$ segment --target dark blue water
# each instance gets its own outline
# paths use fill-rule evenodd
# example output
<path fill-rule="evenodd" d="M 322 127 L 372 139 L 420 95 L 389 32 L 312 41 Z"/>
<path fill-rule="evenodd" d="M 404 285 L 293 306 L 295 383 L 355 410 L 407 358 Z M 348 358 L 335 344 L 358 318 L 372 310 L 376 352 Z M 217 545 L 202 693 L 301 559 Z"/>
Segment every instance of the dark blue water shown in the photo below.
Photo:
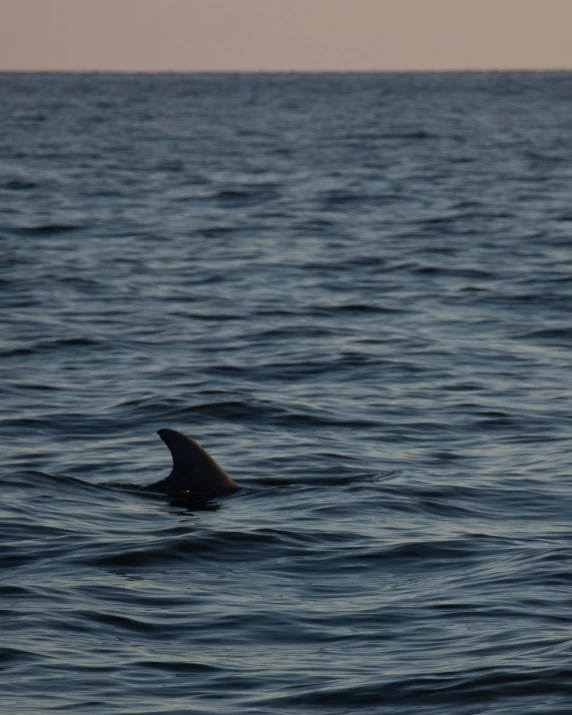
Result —
<path fill-rule="evenodd" d="M 572 701 L 572 73 L 406 75 L 0 76 L 0 710 L 4 713 L 140 714 L 145 713 L 480 715 L 569 714 Z M 244 489 L 200 506 L 112 486 L 149 484 L 170 472 L 170 455 L 155 433 L 161 427 L 180 429 L 201 442 Z"/>

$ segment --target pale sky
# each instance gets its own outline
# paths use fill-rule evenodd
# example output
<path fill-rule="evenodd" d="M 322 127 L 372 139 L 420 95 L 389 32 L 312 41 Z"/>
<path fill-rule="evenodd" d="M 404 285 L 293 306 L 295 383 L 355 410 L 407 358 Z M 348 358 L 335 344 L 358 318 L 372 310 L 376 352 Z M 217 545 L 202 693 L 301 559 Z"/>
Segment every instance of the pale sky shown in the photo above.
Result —
<path fill-rule="evenodd" d="M 0 0 L 0 70 L 129 71 L 348 71 L 523 69 L 572 69 L 572 0 Z"/>

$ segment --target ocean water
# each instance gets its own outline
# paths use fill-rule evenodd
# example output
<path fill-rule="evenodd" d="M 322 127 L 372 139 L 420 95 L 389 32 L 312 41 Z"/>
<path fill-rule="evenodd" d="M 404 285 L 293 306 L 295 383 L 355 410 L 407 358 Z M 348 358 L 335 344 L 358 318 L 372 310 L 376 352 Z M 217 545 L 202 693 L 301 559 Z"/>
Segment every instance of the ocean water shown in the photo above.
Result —
<path fill-rule="evenodd" d="M 255 75 L 0 75 L 0 709 L 1 713 L 309 715 L 327 714 L 486 715 L 569 714 L 572 703 L 572 73 L 491 73 L 485 74 Z M 155 433 L 162 426 L 178 429 L 195 437 L 243 488 L 238 493 L 201 504 L 147 494 L 123 486 L 149 484 L 170 472 L 171 456 Z"/>

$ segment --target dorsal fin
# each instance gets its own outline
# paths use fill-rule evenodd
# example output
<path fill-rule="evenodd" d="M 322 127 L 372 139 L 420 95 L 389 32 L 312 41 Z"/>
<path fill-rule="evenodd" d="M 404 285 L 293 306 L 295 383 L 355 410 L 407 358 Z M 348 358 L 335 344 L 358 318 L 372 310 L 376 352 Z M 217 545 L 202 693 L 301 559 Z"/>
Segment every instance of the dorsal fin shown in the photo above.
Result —
<path fill-rule="evenodd" d="M 169 476 L 162 480 L 145 488 L 151 491 L 163 492 L 172 495 L 188 493 L 206 496 L 225 494 L 240 488 L 201 446 L 194 440 L 188 436 L 172 429 L 159 429 L 158 434 L 170 450 L 173 460 L 173 467 Z"/>

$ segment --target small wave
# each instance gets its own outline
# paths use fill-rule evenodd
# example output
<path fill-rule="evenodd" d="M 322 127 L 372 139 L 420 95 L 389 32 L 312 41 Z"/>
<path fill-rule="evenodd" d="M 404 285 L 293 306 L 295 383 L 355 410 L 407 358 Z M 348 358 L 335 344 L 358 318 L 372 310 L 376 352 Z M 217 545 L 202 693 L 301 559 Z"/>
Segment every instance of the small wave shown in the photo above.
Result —
<path fill-rule="evenodd" d="M 220 673 L 226 674 L 226 668 L 215 664 L 184 660 L 178 661 L 150 660 L 142 660 L 134 663 L 137 667 L 158 671 L 162 673 L 175 675 L 208 674 L 210 675 Z"/>
<path fill-rule="evenodd" d="M 220 531 L 201 534 L 190 534 L 183 538 L 167 539 L 142 548 L 125 550 L 112 554 L 107 553 L 102 556 L 93 556 L 88 560 L 92 565 L 109 568 L 137 568 L 177 562 L 187 563 L 190 558 L 200 558 L 215 555 L 218 562 L 242 560 L 244 562 L 268 557 L 268 553 L 262 547 L 280 544 L 283 539 L 280 535 L 271 531 Z M 184 507 L 185 501 L 173 501 L 172 507 Z"/>
<path fill-rule="evenodd" d="M 46 351 L 57 350 L 61 348 L 78 348 L 91 347 L 101 345 L 105 342 L 103 339 L 86 336 L 74 336 L 72 337 L 67 337 L 48 339 L 42 339 L 34 341 L 25 345 L 20 345 L 0 350 L 0 355 L 4 357 L 15 357 L 29 355 Z"/>
<path fill-rule="evenodd" d="M 360 303 L 349 303 L 336 306 L 336 307 L 331 310 L 345 311 L 353 313 L 386 313 L 388 314 L 405 312 L 401 308 L 385 306 Z"/>
<path fill-rule="evenodd" d="M 546 673 L 536 671 L 526 672 L 516 666 L 512 669 L 481 666 L 479 675 L 468 676 L 466 670 L 445 669 L 436 665 L 432 670 L 427 663 L 424 672 L 415 673 L 399 668 L 399 674 L 392 675 L 392 668 L 389 661 L 386 666 L 387 676 L 378 675 L 373 679 L 361 677 L 357 684 L 351 679 L 330 677 L 327 685 L 319 686 L 303 685 L 293 693 L 267 696 L 263 702 L 266 707 L 341 708 L 354 708 L 356 712 L 371 707 L 382 709 L 389 707 L 400 707 L 394 712 L 409 712 L 411 707 L 419 708 L 418 712 L 438 713 L 451 712 L 483 713 L 487 703 L 492 707 L 491 712 L 497 710 L 499 701 L 508 704 L 503 710 L 508 713 L 546 711 L 547 692 L 556 706 L 549 711 L 564 715 L 570 692 L 569 681 L 570 673 L 568 668 L 551 669 Z M 563 706 L 558 708 L 559 698 L 565 698 L 559 703 Z M 475 702 L 479 703 L 478 709 L 474 707 Z M 439 654 L 438 659 L 446 656 Z"/>
<path fill-rule="evenodd" d="M 497 277 L 495 275 L 488 271 L 472 268 L 448 268 L 440 266 L 430 265 L 425 265 L 414 269 L 414 272 L 422 275 L 425 274 L 431 275 L 432 274 L 447 277 L 456 277 L 477 280 L 491 280 Z"/>
<path fill-rule="evenodd" d="M 380 139 L 387 140 L 409 140 L 411 139 L 416 140 L 437 139 L 438 135 L 423 129 L 415 130 L 391 133 L 381 133 L 378 135 Z"/>
<path fill-rule="evenodd" d="M 12 229 L 14 233 L 25 235 L 35 236 L 62 234 L 78 230 L 85 227 L 79 224 L 65 224 L 52 223 L 48 224 L 43 224 L 34 226 Z"/>
<path fill-rule="evenodd" d="M 21 179 L 13 179 L 0 183 L 0 189 L 4 189 L 12 191 L 23 191 L 30 190 L 37 187 L 37 183 L 29 180 Z"/>
<path fill-rule="evenodd" d="M 23 649 L 8 647 L 0 647 L 0 665 L 3 667 L 12 667 L 17 665 L 28 664 L 39 659 L 38 655 Z"/>
<path fill-rule="evenodd" d="M 276 187 L 270 184 L 268 185 L 254 185 L 240 189 L 224 189 L 216 192 L 210 197 L 224 203 L 239 204 L 249 204 L 263 200 L 267 200 L 276 196 Z"/>
<path fill-rule="evenodd" d="M 528 332 L 519 334 L 515 336 L 517 339 L 538 342 L 544 342 L 561 344 L 568 347 L 572 339 L 572 328 L 546 328 L 548 329 L 535 330 Z"/>

